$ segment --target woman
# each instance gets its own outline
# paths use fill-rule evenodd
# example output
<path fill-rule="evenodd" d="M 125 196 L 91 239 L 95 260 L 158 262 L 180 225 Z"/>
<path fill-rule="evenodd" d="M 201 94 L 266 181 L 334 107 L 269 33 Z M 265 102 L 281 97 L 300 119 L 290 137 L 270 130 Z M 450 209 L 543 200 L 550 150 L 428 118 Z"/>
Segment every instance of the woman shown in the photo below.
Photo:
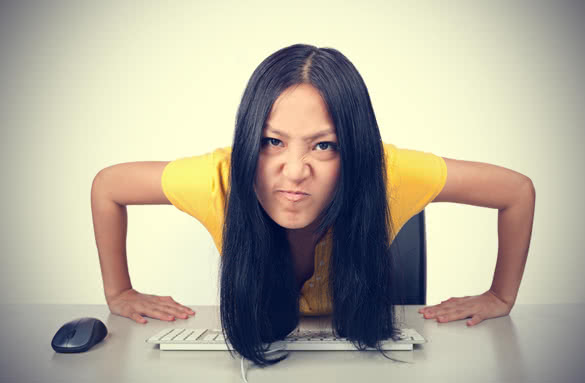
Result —
<path fill-rule="evenodd" d="M 220 275 L 220 314 L 225 337 L 240 355 L 261 366 L 275 364 L 288 356 L 266 359 L 267 344 L 285 337 L 298 325 L 300 315 L 332 314 L 332 327 L 337 336 L 347 337 L 358 349 L 375 346 L 382 354 L 381 341 L 397 333 L 394 305 L 401 303 L 400 283 L 390 276 L 396 266 L 390 245 L 403 224 L 441 194 L 444 202 L 470 184 L 443 191 L 447 177 L 446 159 L 432 154 L 402 149 L 383 143 L 365 83 L 352 63 L 336 49 L 297 44 L 282 49 L 267 57 L 251 75 L 238 110 L 232 147 L 218 149 L 208 154 L 149 164 L 153 178 L 161 180 L 162 191 L 151 184 L 152 195 L 141 199 L 143 203 L 170 203 L 199 220 L 211 233 L 221 256 Z M 106 295 L 111 311 L 145 323 L 139 312 L 166 320 L 165 310 L 185 317 L 190 310 L 169 298 L 141 294 L 132 289 L 121 254 L 113 261 L 107 255 L 108 245 L 101 245 L 98 236 L 106 237 L 106 226 L 94 211 L 94 222 Z M 139 191 L 111 192 L 116 178 L 129 177 L 131 166 L 106 168 L 96 176 L 92 190 L 92 210 L 97 212 L 106 195 L 119 206 L 141 202 L 135 195 L 149 189 L 144 181 Z M 481 294 L 481 307 L 491 307 L 488 317 L 506 315 L 512 306 L 491 294 Z M 508 170 L 493 185 L 525 190 L 526 178 Z M 490 204 L 499 207 L 513 199 L 489 190 Z M 484 200 L 467 200 L 478 205 Z"/>
<path fill-rule="evenodd" d="M 239 354 L 259 365 L 276 363 L 287 356 L 268 361 L 262 354 L 262 345 L 286 337 L 299 323 L 299 310 L 305 314 L 333 313 L 332 327 L 338 334 L 356 342 L 380 349 L 379 341 L 395 334 L 391 279 L 392 261 L 389 250 L 391 229 L 387 198 L 384 148 L 366 87 L 355 67 L 337 50 L 297 44 L 280 50 L 265 59 L 253 73 L 244 93 L 237 115 L 235 133 L 231 152 L 230 187 L 223 228 L 220 279 L 220 307 L 222 323 L 226 337 Z M 300 302 L 300 290 L 308 279 L 315 274 L 315 247 L 328 233 L 332 245 L 328 273 L 319 272 L 319 279 L 309 288 L 322 290 L 313 308 L 307 308 L 308 302 Z M 331 302 L 332 309 L 320 307 Z M 292 194 L 284 191 L 303 192 Z"/>

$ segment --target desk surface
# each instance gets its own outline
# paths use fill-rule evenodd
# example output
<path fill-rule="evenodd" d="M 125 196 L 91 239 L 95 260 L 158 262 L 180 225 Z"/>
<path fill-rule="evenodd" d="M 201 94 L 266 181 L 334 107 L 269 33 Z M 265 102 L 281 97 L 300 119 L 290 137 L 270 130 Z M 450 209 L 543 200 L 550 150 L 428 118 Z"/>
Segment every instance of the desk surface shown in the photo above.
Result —
<path fill-rule="evenodd" d="M 583 381 L 585 374 L 584 342 L 585 326 L 585 304 L 559 304 L 555 305 L 516 305 L 509 316 L 487 320 L 473 327 L 467 327 L 464 320 L 446 323 L 425 319 L 417 311 L 421 306 L 404 306 L 402 321 L 429 340 L 425 345 L 416 345 L 414 351 L 396 351 L 388 353 L 390 357 L 411 362 L 401 363 L 386 359 L 376 351 L 343 351 L 325 352 L 291 351 L 289 358 L 276 365 L 262 369 L 245 362 L 248 382 L 350 382 L 386 380 L 416 382 L 420 381 L 451 382 L 464 378 L 474 382 L 570 382 Z M 2 340 L 0 362 L 0 382 L 157 382 L 163 381 L 206 382 L 240 382 L 240 358 L 232 358 L 228 351 L 160 351 L 157 345 L 148 344 L 144 341 L 165 327 L 219 327 L 218 306 L 190 306 L 197 314 L 189 319 L 169 322 L 148 318 L 148 324 L 139 324 L 126 318 L 111 314 L 106 305 L 0 305 L 0 322 L 2 326 Z M 98 318 L 104 322 L 109 332 L 105 340 L 85 353 L 71 354 L 56 353 L 50 346 L 53 335 L 65 322 L 85 316 Z M 309 327 L 320 326 L 323 321 L 310 318 Z"/>

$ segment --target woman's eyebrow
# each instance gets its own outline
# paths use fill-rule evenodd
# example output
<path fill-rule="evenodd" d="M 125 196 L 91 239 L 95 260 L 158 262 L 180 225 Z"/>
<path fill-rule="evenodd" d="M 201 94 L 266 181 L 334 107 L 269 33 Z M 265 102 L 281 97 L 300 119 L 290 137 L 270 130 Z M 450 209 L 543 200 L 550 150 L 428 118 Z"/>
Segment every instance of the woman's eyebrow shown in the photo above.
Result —
<path fill-rule="evenodd" d="M 331 134 L 335 134 L 334 130 L 328 129 L 316 133 L 316 134 L 306 137 L 303 138 L 306 140 L 310 140 Z M 286 134 L 278 130 L 271 128 L 270 128 L 266 131 L 269 132 L 274 133 L 284 137 L 288 138 L 290 137 Z"/>

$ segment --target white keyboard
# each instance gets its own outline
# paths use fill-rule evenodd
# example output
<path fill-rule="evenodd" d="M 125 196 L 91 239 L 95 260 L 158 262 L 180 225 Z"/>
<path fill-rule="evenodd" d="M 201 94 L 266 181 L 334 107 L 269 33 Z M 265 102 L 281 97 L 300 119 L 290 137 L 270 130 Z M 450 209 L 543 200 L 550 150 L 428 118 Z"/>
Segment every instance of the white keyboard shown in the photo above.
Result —
<path fill-rule="evenodd" d="M 145 341 L 149 343 L 160 344 L 160 350 L 233 350 L 230 343 L 225 341 L 221 329 L 179 328 L 166 328 Z M 345 338 L 336 338 L 331 331 L 307 330 L 301 330 L 297 328 L 283 340 L 277 341 L 272 343 L 270 350 L 284 347 L 288 350 L 299 351 L 332 351 L 338 350 L 354 351 L 358 350 Z M 389 339 L 382 342 L 382 350 L 413 350 L 413 345 L 428 342 L 416 330 L 408 328 L 402 328 L 400 334 L 394 339 Z M 374 347 L 366 350 L 376 350 Z"/>

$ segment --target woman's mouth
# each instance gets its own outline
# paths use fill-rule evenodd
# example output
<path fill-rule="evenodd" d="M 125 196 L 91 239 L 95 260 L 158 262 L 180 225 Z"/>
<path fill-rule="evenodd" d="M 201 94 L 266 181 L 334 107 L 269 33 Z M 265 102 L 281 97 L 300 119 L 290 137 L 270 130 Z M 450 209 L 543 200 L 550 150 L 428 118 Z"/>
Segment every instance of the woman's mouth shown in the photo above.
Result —
<path fill-rule="evenodd" d="M 306 199 L 311 195 L 305 194 L 299 194 L 280 191 L 278 193 L 286 200 L 288 201 L 295 202 L 301 201 Z"/>

